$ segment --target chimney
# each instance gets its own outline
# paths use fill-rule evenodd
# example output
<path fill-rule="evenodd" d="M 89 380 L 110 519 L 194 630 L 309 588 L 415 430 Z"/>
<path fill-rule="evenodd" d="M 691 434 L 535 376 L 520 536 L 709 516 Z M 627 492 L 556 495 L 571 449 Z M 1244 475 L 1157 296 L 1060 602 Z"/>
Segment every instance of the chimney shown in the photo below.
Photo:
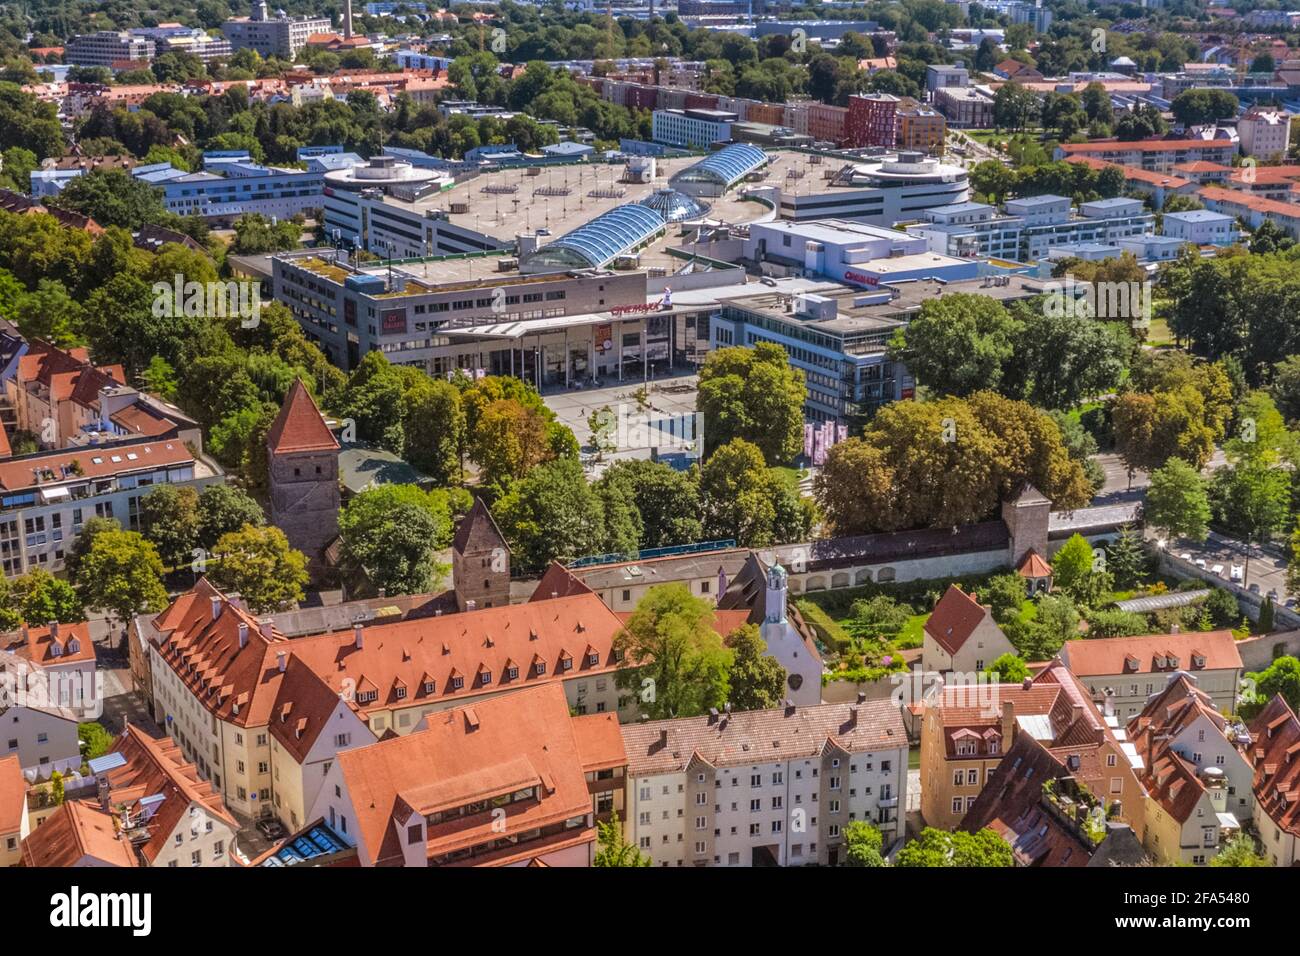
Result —
<path fill-rule="evenodd" d="M 710 707 L 708 713 L 708 724 L 712 725 L 718 722 L 719 716 L 719 710 L 715 707 Z"/>
<path fill-rule="evenodd" d="M 363 626 L 359 623 L 354 623 L 354 635 L 355 647 L 359 650 L 363 648 Z"/>
<path fill-rule="evenodd" d="M 465 609 L 468 611 L 472 611 L 476 609 L 477 605 L 475 600 L 467 600 L 465 603 Z"/>
<path fill-rule="evenodd" d="M 666 747 L 668 742 L 668 733 L 667 729 L 661 729 L 659 736 L 659 745 L 662 747 Z"/>
<path fill-rule="evenodd" d="M 111 788 L 110 783 L 106 776 L 99 776 L 97 783 L 97 793 L 99 804 L 102 810 L 106 812 L 110 811 L 110 794 Z"/>
<path fill-rule="evenodd" d="M 210 599 L 210 604 L 211 618 L 214 622 L 220 615 L 223 604 L 222 598 L 218 596 L 212 596 Z"/>
<path fill-rule="evenodd" d="M 856 702 L 859 707 L 866 702 L 866 692 L 859 691 L 856 696 Z"/>
<path fill-rule="evenodd" d="M 856 704 L 849 707 L 849 719 L 848 723 L 850 727 L 856 728 L 858 724 L 859 712 L 859 708 Z"/>
<path fill-rule="evenodd" d="M 262 636 L 269 640 L 273 638 L 273 633 L 272 620 L 267 618 L 259 621 L 259 629 Z"/>
<path fill-rule="evenodd" d="M 56 620 L 51 620 L 48 625 L 51 638 L 58 640 L 59 635 L 59 622 Z"/>
<path fill-rule="evenodd" d="M 277 660 L 278 669 L 280 673 L 284 673 L 287 665 L 287 652 L 283 651 L 279 651 L 276 656 Z"/>
<path fill-rule="evenodd" d="M 247 645 L 249 636 L 249 625 L 245 622 L 241 621 L 238 626 L 238 645 L 241 650 Z"/>
<path fill-rule="evenodd" d="M 1027 676 L 1022 680 L 1022 689 L 1028 691 L 1033 685 L 1033 681 L 1031 677 Z"/>
<path fill-rule="evenodd" d="M 1010 747 L 1014 738 L 1015 726 L 1015 706 L 1012 700 L 1004 700 L 1002 704 L 1001 722 L 1002 744 L 1002 752 L 1005 753 Z"/>

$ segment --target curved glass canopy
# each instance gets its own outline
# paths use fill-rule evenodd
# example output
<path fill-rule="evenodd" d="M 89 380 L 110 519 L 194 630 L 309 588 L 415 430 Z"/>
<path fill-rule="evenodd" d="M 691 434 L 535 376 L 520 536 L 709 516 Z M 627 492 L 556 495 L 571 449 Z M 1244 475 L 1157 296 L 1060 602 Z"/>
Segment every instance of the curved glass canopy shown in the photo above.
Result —
<path fill-rule="evenodd" d="M 662 214 L 644 205 L 629 203 L 607 211 L 520 260 L 520 268 L 538 272 L 546 269 L 601 268 L 619 256 L 635 248 L 665 229 L 666 221 Z"/>
<path fill-rule="evenodd" d="M 695 220 L 704 217 L 709 210 L 710 205 L 671 188 L 664 188 L 657 191 L 650 196 L 640 201 L 641 205 L 659 212 L 667 222 L 674 223 Z"/>
<path fill-rule="evenodd" d="M 727 146 L 708 156 L 673 177 L 673 182 L 708 181 L 729 188 L 748 174 L 767 163 L 767 156 L 759 147 L 746 143 L 735 143 Z"/>

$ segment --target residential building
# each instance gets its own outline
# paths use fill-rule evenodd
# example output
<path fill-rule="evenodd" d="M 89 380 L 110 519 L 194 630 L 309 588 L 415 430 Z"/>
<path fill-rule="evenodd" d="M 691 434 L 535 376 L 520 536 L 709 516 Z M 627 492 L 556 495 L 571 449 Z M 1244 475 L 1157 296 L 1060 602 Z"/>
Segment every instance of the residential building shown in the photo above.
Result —
<path fill-rule="evenodd" d="M 926 105 L 912 103 L 901 105 L 897 113 L 897 145 L 899 149 L 937 155 L 942 155 L 945 150 L 947 123 L 943 114 L 935 109 Z"/>
<path fill-rule="evenodd" d="M 98 790 L 96 799 L 69 799 L 22 842 L 25 866 L 48 867 L 110 866 L 123 867 L 229 867 L 239 825 L 212 786 L 200 780 L 194 766 L 184 760 L 175 742 L 167 738 L 156 739 L 129 723 L 108 753 L 90 763 Z"/>
<path fill-rule="evenodd" d="M 1178 164 L 1203 161 L 1231 167 L 1238 143 L 1228 139 L 1170 138 L 1131 141 L 1097 140 L 1084 143 L 1067 143 L 1056 146 L 1054 157 L 1059 160 L 1075 156 L 1085 156 L 1120 165 L 1137 167 L 1148 171 L 1169 173 Z"/>
<path fill-rule="evenodd" d="M 933 104 L 938 111 L 943 114 L 951 127 L 958 129 L 985 129 L 993 127 L 993 112 L 994 98 L 986 89 L 978 87 L 962 86 L 963 87 L 946 87 L 936 90 L 933 95 Z"/>
<path fill-rule="evenodd" d="M 1199 246 L 1213 245 L 1218 246 L 1232 245 L 1237 239 L 1239 234 L 1234 216 L 1202 209 L 1179 212 L 1168 212 L 1163 215 L 1163 231 L 1166 236 Z"/>
<path fill-rule="evenodd" d="M 734 112 L 708 109 L 663 109 L 652 112 L 652 137 L 655 142 L 686 148 L 703 149 L 715 143 L 726 143 L 731 141 L 731 126 L 740 119 Z"/>
<path fill-rule="evenodd" d="M 687 587 L 692 594 L 714 603 L 726 592 L 731 582 L 749 561 L 750 551 L 742 548 L 724 548 L 701 553 L 691 552 L 643 558 L 633 561 L 620 561 L 586 564 L 569 568 L 570 574 L 599 596 L 606 605 L 616 612 L 632 612 L 650 588 L 662 583 L 678 583 Z"/>
<path fill-rule="evenodd" d="M 412 733 L 342 753 L 328 770 L 312 813 L 355 848 L 361 866 L 591 866 L 596 850 L 596 823 L 621 809 L 627 759 L 616 718 L 611 714 L 571 716 L 563 690 L 551 683 L 424 717 Z"/>
<path fill-rule="evenodd" d="M 0 461 L 0 567 L 6 577 L 16 577 L 38 567 L 53 572 L 63 569 L 67 549 L 89 517 L 115 517 L 129 530 L 139 530 L 139 499 L 158 483 L 183 484 L 200 487 L 225 481 L 224 471 L 181 437 L 115 439 L 112 443 L 91 444 Z"/>
<path fill-rule="evenodd" d="M 848 115 L 846 123 L 847 146 L 854 148 L 873 146 L 894 147 L 898 139 L 898 119 L 897 112 L 900 101 L 899 97 L 890 94 L 850 95 L 848 102 Z"/>
<path fill-rule="evenodd" d="M 908 234 L 923 238 L 929 250 L 940 254 L 969 259 L 997 259 L 1017 261 L 1021 254 L 1021 240 L 1023 232 L 1023 220 L 1019 217 L 1000 214 L 995 206 L 976 202 L 962 202 L 939 207 L 925 212 L 927 222 L 906 226 Z"/>
<path fill-rule="evenodd" d="M 102 680 L 97 670 L 96 655 L 87 623 L 69 624 L 51 621 L 44 625 L 24 624 L 16 631 L 0 636 L 0 680 L 4 680 L 9 702 L 15 702 L 15 692 L 25 691 L 25 698 L 16 703 L 58 711 L 61 716 L 74 716 L 86 721 L 99 717 L 103 703 Z M 34 756 L 30 738 L 18 745 L 24 757 Z M 36 765 L 39 761 L 24 759 L 24 770 Z M 70 757 L 78 751 L 73 746 L 68 753 L 59 753 L 60 757 Z"/>
<path fill-rule="evenodd" d="M 147 67 L 155 56 L 156 46 L 153 40 L 128 32 L 101 31 L 71 37 L 65 46 L 64 62 L 72 66 L 95 67 L 106 67 L 113 70 L 123 70 L 141 66 Z"/>
<path fill-rule="evenodd" d="M 203 580 L 153 620 L 148 635 L 155 715 L 238 815 L 277 816 L 293 831 L 307 824 L 329 764 L 339 752 L 370 743 L 390 732 L 402 736 L 412 732 L 426 714 L 480 702 L 518 689 L 552 683 L 562 688 L 569 708 L 578 713 L 635 715 L 637 702 L 614 685 L 619 661 L 612 644 L 624 623 L 589 590 L 513 605 L 364 626 L 287 639 Z"/>
<path fill-rule="evenodd" d="M 1215 709 L 1227 714 L 1234 712 L 1242 664 L 1231 631 L 1222 630 L 1209 632 L 1190 632 L 1132 637 L 1103 638 L 1066 642 L 1060 653 L 1061 660 L 1087 686 L 1094 701 L 1110 700 L 1115 714 L 1122 720 L 1128 720 L 1142 711 L 1151 695 L 1163 688 L 1170 675 L 1182 670 L 1194 675 L 1199 690 L 1210 697 Z"/>
<path fill-rule="evenodd" d="M 1085 687 L 1057 660 L 1020 684 L 994 684 L 970 680 L 927 690 L 925 697 L 911 703 L 921 717 L 921 812 L 927 826 L 955 830 L 971 810 L 1020 735 L 1028 735 L 1052 753 L 1069 771 L 1086 776 L 1089 789 L 1105 802 L 1106 819 L 1117 819 L 1140 831 L 1143 819 L 1142 792 L 1134 772 L 1140 765 L 1121 728 L 1090 701 Z"/>
<path fill-rule="evenodd" d="M 197 57 L 206 63 L 216 60 L 228 60 L 234 50 L 227 38 L 210 35 L 203 30 L 173 23 L 160 25 L 156 27 L 134 28 L 129 31 L 131 35 L 153 41 L 159 56 L 168 53 L 186 53 Z"/>
<path fill-rule="evenodd" d="M 1300 721 L 1281 695 L 1272 698 L 1250 724 L 1250 743 L 1246 753 L 1253 768 L 1253 790 L 1255 801 L 1254 825 L 1265 855 L 1274 866 L 1293 867 L 1300 863 L 1300 797 L 1297 793 L 1297 783 L 1300 779 Z"/>
<path fill-rule="evenodd" d="M 1264 221 L 1271 221 L 1293 239 L 1300 239 L 1300 203 L 1275 200 L 1260 197 L 1243 190 L 1207 186 L 1200 189 L 1199 196 L 1208 210 L 1242 219 L 1253 231 Z"/>
<path fill-rule="evenodd" d="M 1162 865 L 1205 865 L 1211 861 L 1228 838 L 1241 830 L 1241 823 L 1229 810 L 1227 787 L 1221 767 L 1198 768 L 1173 748 L 1170 741 L 1159 735 L 1143 734 L 1134 742 L 1143 765 L 1139 775 L 1145 794 L 1146 809 L 1142 840 L 1144 847 Z"/>
<path fill-rule="evenodd" d="M 962 66 L 956 65 L 931 64 L 926 67 L 926 91 L 933 95 L 939 91 L 951 88 L 965 88 L 969 86 L 970 80 L 969 70 Z"/>
<path fill-rule="evenodd" d="M 625 834 L 657 866 L 837 865 L 843 860 L 845 827 L 853 821 L 865 821 L 882 830 L 886 846 L 903 835 L 903 812 L 907 804 L 907 737 L 897 706 L 888 700 L 859 701 L 855 704 L 796 706 L 631 724 L 621 728 L 628 759 Z"/>
<path fill-rule="evenodd" d="M 1055 752 L 1028 733 L 1020 733 L 961 822 L 959 828 L 972 834 L 989 828 L 1011 845 L 1015 865 L 1029 867 L 1098 867 L 1143 865 L 1149 858 L 1129 824 L 1106 820 L 1104 805 L 1094 797 L 1087 782 L 1092 774 L 1084 769 L 1082 755 Z"/>
<path fill-rule="evenodd" d="M 974 593 L 968 594 L 952 583 L 938 602 L 924 626 L 921 664 L 923 671 L 972 675 L 982 673 L 998 658 L 1005 654 L 1017 654 L 1016 650 L 995 621 L 990 608 L 979 603 Z"/>
<path fill-rule="evenodd" d="M 15 756 L 0 757 L 0 867 L 12 867 L 22 865 L 22 843 L 30 833 L 29 817 L 27 807 L 27 782 L 22 773 L 19 759 Z"/>
<path fill-rule="evenodd" d="M 1144 709 L 1127 722 L 1127 735 L 1141 753 L 1157 751 L 1162 743 L 1193 766 L 1202 779 L 1221 778 L 1226 789 L 1226 811 L 1243 823 L 1250 821 L 1254 813 L 1253 770 L 1247 759 L 1243 742 L 1249 737 L 1244 724 L 1230 722 L 1215 707 L 1211 698 L 1199 688 L 1197 678 L 1189 673 L 1181 671 L 1169 676 L 1167 684 L 1149 699 Z"/>
<path fill-rule="evenodd" d="M 309 561 L 320 565 L 325 551 L 338 535 L 338 514 L 340 506 L 339 475 L 339 443 L 326 424 L 302 380 L 295 380 L 286 396 L 280 412 L 266 435 L 271 524 L 285 532 L 291 546 L 307 555 Z"/>
<path fill-rule="evenodd" d="M 318 164 L 305 170 L 264 166 L 242 155 L 219 157 L 205 156 L 203 171 L 187 173 L 164 164 L 137 167 L 131 172 L 134 177 L 153 184 L 162 194 L 164 207 L 180 216 L 197 215 L 209 220 L 229 223 L 244 215 L 259 214 L 268 218 L 287 219 L 322 206 L 325 180 L 323 168 Z M 344 156 L 356 160 L 350 153 Z"/>
<path fill-rule="evenodd" d="M 1291 116 L 1284 110 L 1253 107 L 1238 119 L 1237 127 L 1242 155 L 1258 158 L 1260 162 L 1275 162 L 1284 158 L 1288 153 Z"/>

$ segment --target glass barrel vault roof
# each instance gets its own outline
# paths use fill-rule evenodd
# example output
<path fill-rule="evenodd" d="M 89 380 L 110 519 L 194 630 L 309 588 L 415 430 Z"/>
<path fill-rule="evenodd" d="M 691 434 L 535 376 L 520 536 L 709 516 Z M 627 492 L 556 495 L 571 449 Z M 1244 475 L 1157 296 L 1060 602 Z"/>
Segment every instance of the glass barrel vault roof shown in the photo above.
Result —
<path fill-rule="evenodd" d="M 737 143 L 726 146 L 679 173 L 674 179 L 687 181 L 696 180 L 706 180 L 719 182 L 725 187 L 729 187 L 766 163 L 767 157 L 763 150 L 756 146 L 746 143 Z"/>
<path fill-rule="evenodd" d="M 603 267 L 625 252 L 636 247 L 664 229 L 666 224 L 664 217 L 657 211 L 637 203 L 629 203 L 609 210 L 541 248 L 526 259 L 530 263 L 555 262 L 559 264 L 571 263 L 574 254 L 590 266 L 596 268 Z"/>

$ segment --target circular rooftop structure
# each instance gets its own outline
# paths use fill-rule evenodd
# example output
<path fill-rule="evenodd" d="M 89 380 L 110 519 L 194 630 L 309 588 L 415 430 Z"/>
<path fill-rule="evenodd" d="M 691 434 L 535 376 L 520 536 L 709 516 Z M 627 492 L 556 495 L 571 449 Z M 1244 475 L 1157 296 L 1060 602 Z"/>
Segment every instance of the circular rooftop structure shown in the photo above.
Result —
<path fill-rule="evenodd" d="M 672 188 L 664 188 L 658 190 L 650 196 L 640 201 L 639 205 L 652 209 L 657 212 L 669 223 L 676 223 L 696 220 L 704 217 L 711 208 L 709 204 Z"/>
<path fill-rule="evenodd" d="M 384 188 L 403 185 L 419 185 L 443 178 L 443 174 L 434 170 L 418 167 L 392 156 L 380 155 L 371 158 L 367 163 L 328 172 L 324 175 L 325 182 L 331 186 L 354 190 L 370 188 Z"/>

